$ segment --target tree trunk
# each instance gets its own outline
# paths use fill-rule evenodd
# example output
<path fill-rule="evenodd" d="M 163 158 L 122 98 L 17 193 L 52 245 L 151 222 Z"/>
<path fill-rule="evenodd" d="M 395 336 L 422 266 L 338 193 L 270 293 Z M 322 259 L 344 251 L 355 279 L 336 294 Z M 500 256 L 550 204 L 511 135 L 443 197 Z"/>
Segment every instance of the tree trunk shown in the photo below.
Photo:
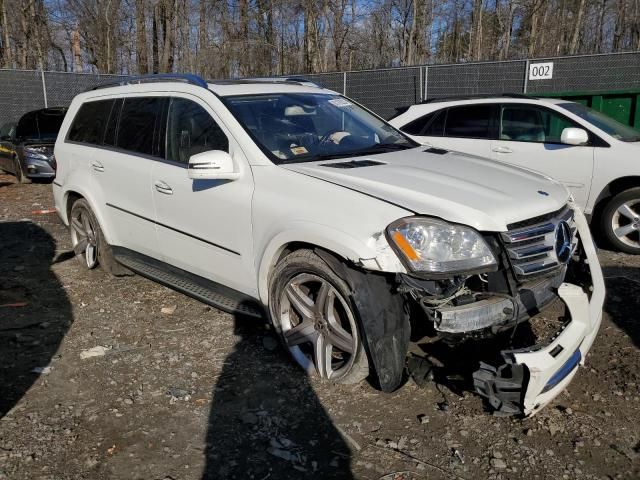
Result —
<path fill-rule="evenodd" d="M 578 50 L 580 37 L 580 33 L 583 27 L 583 20 L 585 8 L 585 0 L 580 0 L 577 13 L 574 22 L 573 27 L 573 31 L 570 43 L 569 50 L 570 55 L 576 54 Z"/>
<path fill-rule="evenodd" d="M 136 0 L 136 62 L 138 74 L 144 75 L 149 73 L 148 55 L 147 46 L 146 19 L 145 17 L 146 11 L 146 7 L 145 0 Z"/>
<path fill-rule="evenodd" d="M 1 17 L 0 19 L 3 35 L 3 64 L 5 68 L 15 68 L 12 52 L 10 40 L 9 29 L 9 25 L 7 19 L 7 15 L 6 4 L 5 0 L 0 0 L 0 13 Z"/>
<path fill-rule="evenodd" d="M 71 43 L 72 45 L 73 63 L 75 72 L 82 72 L 83 70 L 82 58 L 81 53 L 80 34 L 77 23 L 76 27 L 72 33 L 72 39 Z"/>
<path fill-rule="evenodd" d="M 159 48 L 159 34 L 158 30 L 159 18 L 158 20 L 160 6 L 156 5 L 153 10 L 152 21 L 152 65 L 153 73 L 159 73 L 160 69 Z"/>
<path fill-rule="evenodd" d="M 613 41 L 612 50 L 615 52 L 621 50 L 622 46 L 622 40 L 624 35 L 624 31 L 626 12 L 626 0 L 618 0 L 617 4 L 616 15 L 615 28 L 613 37 Z"/>

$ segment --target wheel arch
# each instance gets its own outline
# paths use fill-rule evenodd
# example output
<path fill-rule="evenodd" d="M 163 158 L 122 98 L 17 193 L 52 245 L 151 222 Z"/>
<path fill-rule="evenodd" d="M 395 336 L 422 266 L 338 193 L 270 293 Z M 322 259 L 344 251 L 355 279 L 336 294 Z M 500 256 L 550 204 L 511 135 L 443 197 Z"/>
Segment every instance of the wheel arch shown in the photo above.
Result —
<path fill-rule="evenodd" d="M 611 198 L 620 193 L 631 188 L 640 187 L 640 176 L 634 175 L 636 176 L 630 176 L 620 177 L 612 181 L 603 188 L 596 199 L 593 209 L 592 218 L 599 217 L 606 204 Z"/>
<path fill-rule="evenodd" d="M 63 221 L 68 225 L 72 206 L 77 200 L 82 199 L 87 201 L 98 221 L 106 241 L 110 244 L 110 232 L 108 226 L 103 217 L 101 209 L 96 208 L 95 202 L 92 201 L 91 196 L 87 194 L 83 189 L 73 187 L 66 190 L 63 197 L 64 215 Z"/>
<path fill-rule="evenodd" d="M 260 299 L 263 304 L 268 306 L 269 300 L 269 284 L 271 273 L 278 262 L 291 252 L 301 249 L 322 249 L 342 261 L 356 263 L 362 258 L 358 251 L 362 248 L 358 248 L 357 241 L 341 232 L 324 231 L 322 235 L 315 232 L 288 231 L 275 236 L 264 249 L 258 268 L 258 290 Z M 337 236 L 330 236 L 331 232 Z M 345 239 L 348 241 L 340 241 Z"/>

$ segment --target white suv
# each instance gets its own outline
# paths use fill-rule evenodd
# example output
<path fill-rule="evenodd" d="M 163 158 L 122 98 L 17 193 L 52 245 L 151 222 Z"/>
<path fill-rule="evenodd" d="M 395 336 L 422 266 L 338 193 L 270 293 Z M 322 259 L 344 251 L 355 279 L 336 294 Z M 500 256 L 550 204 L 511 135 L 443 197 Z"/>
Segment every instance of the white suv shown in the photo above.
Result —
<path fill-rule="evenodd" d="M 227 311 L 258 317 L 265 310 L 294 359 L 307 370 L 333 382 L 354 383 L 370 376 L 386 392 L 401 384 L 410 343 L 427 336 L 429 346 L 494 341 L 476 360 L 469 358 L 477 391 L 499 410 L 532 414 L 558 394 L 568 383 L 591 346 L 600 324 L 604 293 L 602 275 L 585 218 L 562 185 L 539 175 L 472 156 L 423 148 L 373 114 L 334 92 L 291 82 L 206 82 L 194 76 L 156 76 L 79 94 L 72 103 L 55 147 L 58 169 L 53 189 L 58 214 L 68 226 L 76 254 L 82 265 L 91 270 L 99 264 L 114 275 L 134 271 Z M 567 305 L 566 321 L 548 341 L 513 344 L 515 325 L 526 323 L 541 310 L 551 305 Z"/>
<path fill-rule="evenodd" d="M 474 154 L 537 171 L 559 180 L 569 188 L 577 203 L 589 217 L 593 214 L 606 238 L 617 250 L 640 255 L 640 132 L 624 125 L 581 104 L 558 99 L 541 99 L 520 95 L 506 95 L 499 97 L 436 99 L 412 106 L 389 122 L 421 143 Z"/>

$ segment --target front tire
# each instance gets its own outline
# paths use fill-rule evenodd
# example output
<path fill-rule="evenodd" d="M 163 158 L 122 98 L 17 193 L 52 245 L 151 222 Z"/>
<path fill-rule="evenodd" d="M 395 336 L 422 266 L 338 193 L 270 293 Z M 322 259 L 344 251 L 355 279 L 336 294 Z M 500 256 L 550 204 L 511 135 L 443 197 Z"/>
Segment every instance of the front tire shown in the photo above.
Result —
<path fill-rule="evenodd" d="M 610 244 L 618 250 L 623 252 L 637 255 L 640 254 L 640 186 L 623 191 L 612 198 L 605 207 L 602 214 L 602 226 L 605 235 Z"/>
<path fill-rule="evenodd" d="M 272 321 L 283 343 L 298 364 L 310 374 L 318 376 L 333 383 L 346 384 L 355 384 L 365 379 L 369 373 L 369 364 L 357 320 L 357 312 L 346 284 L 320 257 L 310 250 L 298 250 L 288 255 L 276 265 L 271 276 L 269 309 Z"/>

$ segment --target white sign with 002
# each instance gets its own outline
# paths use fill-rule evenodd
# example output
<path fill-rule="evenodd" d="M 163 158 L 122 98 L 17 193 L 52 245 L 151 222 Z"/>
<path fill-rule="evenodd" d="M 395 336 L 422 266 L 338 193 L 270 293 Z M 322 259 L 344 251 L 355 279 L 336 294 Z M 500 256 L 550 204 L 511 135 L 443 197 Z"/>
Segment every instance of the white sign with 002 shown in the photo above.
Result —
<path fill-rule="evenodd" d="M 547 63 L 537 63 L 529 65 L 529 80 L 534 80 L 553 79 L 553 62 L 549 62 Z"/>

